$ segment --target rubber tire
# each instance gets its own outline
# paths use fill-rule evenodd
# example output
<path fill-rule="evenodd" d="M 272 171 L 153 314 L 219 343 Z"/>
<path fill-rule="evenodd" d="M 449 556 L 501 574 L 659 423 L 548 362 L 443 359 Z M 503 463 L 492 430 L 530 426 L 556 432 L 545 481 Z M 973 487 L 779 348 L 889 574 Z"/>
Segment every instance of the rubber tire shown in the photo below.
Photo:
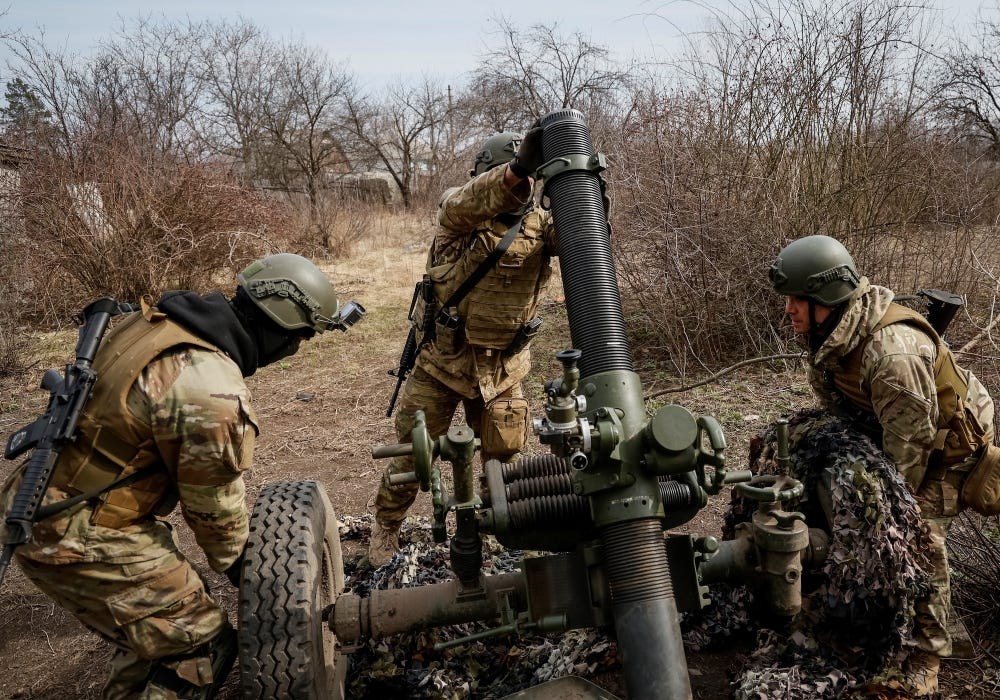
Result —
<path fill-rule="evenodd" d="M 269 485 L 262 490 L 253 509 L 240 584 L 238 642 L 243 698 L 307 699 L 320 698 L 343 699 L 348 659 L 338 651 L 334 635 L 322 618 L 323 609 L 334 603 L 345 587 L 341 546 L 335 514 L 323 489 L 317 481 L 288 481 Z"/>

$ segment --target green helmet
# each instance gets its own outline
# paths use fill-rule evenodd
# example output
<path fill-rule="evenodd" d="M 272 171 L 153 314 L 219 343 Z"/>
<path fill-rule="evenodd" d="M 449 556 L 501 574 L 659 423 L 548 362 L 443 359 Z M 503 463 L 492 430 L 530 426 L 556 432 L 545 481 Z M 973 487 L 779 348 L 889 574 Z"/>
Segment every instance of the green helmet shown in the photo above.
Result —
<path fill-rule="evenodd" d="M 506 131 L 494 135 L 486 139 L 476 157 L 473 169 L 469 172 L 471 176 L 477 176 L 492 168 L 509 162 L 517 152 L 522 137 L 521 133 Z"/>
<path fill-rule="evenodd" d="M 315 265 L 304 257 L 290 253 L 281 253 L 265 257 L 250 264 L 238 274 L 237 279 L 254 303 L 282 328 L 292 330 L 309 327 L 318 333 L 337 327 L 339 306 L 336 292 L 326 275 Z"/>
<path fill-rule="evenodd" d="M 779 293 L 786 296 L 804 297 L 824 306 L 835 307 L 847 300 L 858 286 L 861 279 L 851 256 L 839 241 L 825 235 L 812 235 L 794 241 L 782 249 L 769 271 L 769 279 L 774 289 Z"/>

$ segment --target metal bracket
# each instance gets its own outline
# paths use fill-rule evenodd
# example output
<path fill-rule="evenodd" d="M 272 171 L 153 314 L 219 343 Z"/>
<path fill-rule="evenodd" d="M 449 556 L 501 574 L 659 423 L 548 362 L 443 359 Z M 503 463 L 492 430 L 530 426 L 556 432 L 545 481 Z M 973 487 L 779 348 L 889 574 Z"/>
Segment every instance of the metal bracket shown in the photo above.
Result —
<path fill-rule="evenodd" d="M 584 154 L 575 154 L 555 158 L 542 165 L 536 172 L 537 177 L 543 179 L 548 183 L 565 172 L 576 171 L 588 171 L 597 174 L 607 168 L 607 160 L 605 155 L 601 153 L 596 153 L 592 155 Z"/>

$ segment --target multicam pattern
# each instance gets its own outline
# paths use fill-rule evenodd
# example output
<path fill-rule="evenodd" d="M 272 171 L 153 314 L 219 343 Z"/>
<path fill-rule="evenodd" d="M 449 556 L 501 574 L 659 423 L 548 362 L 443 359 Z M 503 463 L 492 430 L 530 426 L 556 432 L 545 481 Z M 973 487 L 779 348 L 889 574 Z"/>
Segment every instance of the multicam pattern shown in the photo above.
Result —
<path fill-rule="evenodd" d="M 894 323 L 872 333 L 892 302 L 893 293 L 886 288 L 870 285 L 864 277 L 838 325 L 811 359 L 810 382 L 824 405 L 837 413 L 843 408 L 844 398 L 831 390 L 825 375 L 841 370 L 839 362 L 864 342 L 860 379 L 862 390 L 869 398 L 881 431 L 882 448 L 919 501 L 920 511 L 932 528 L 926 548 L 931 561 L 930 593 L 917 604 L 916 642 L 924 650 L 946 656 L 951 652 L 951 642 L 947 631 L 950 606 L 950 588 L 947 552 L 944 542 L 951 519 L 958 511 L 957 487 L 950 475 L 944 480 L 926 479 L 929 461 L 937 437 L 939 416 L 934 374 L 934 363 L 937 352 L 934 342 L 927 334 L 908 324 Z M 967 375 L 968 387 L 967 409 L 988 431 L 984 439 L 991 442 L 993 437 L 994 404 L 984 387 L 972 373 L 959 369 Z M 971 464 L 960 464 L 954 470 L 967 471 Z"/>
<path fill-rule="evenodd" d="M 123 649 L 112 665 L 112 677 L 105 691 L 105 697 L 134 697 L 152 659 L 188 652 L 217 635 L 227 617 L 208 594 L 199 575 L 179 551 L 169 524 L 150 517 L 117 529 L 91 523 L 95 508 L 85 503 L 38 523 L 31 541 L 17 549 L 16 557 L 29 579 L 87 626 Z M 149 433 L 170 481 L 159 502 L 170 504 L 179 499 L 185 517 L 214 570 L 223 571 L 238 557 L 248 536 L 248 520 L 241 472 L 250 466 L 257 428 L 249 406 L 249 393 L 235 364 L 221 353 L 186 348 L 163 354 L 142 371 L 129 392 L 128 406 L 141 420 L 148 419 Z M 0 497 L 5 514 L 20 481 L 16 477 L 5 485 Z M 46 494 L 44 503 L 62 500 L 70 495 L 53 486 Z M 102 347 L 103 352 L 114 351 L 111 344 Z"/>
<path fill-rule="evenodd" d="M 433 436 L 445 434 L 449 428 L 460 400 L 464 405 L 466 423 L 474 428 L 477 434 L 481 434 L 484 410 L 483 401 L 464 399 L 417 366 L 407 379 L 395 420 L 397 435 L 399 442 L 409 442 L 415 422 L 414 415 L 419 409 L 424 411 L 428 432 Z M 419 488 L 416 483 L 393 485 L 389 483 L 389 475 L 413 471 L 413 461 L 410 456 L 393 458 L 385 470 L 375 500 L 377 516 L 383 524 L 399 524 L 406 516 L 406 512 L 415 500 Z M 498 396 L 497 400 L 523 397 L 521 384 L 517 383 Z M 483 462 L 493 458 L 510 459 L 510 454 L 494 454 L 487 451 L 479 451 Z M 517 451 L 523 448 L 525 441 L 523 437 Z M 526 437 L 523 427 L 520 433 Z"/>
<path fill-rule="evenodd" d="M 459 284 L 459 262 L 472 245 L 488 240 L 499 242 L 508 226 L 496 219 L 498 215 L 518 209 L 526 205 L 533 192 L 525 186 L 512 191 L 502 182 L 506 168 L 499 166 L 475 178 L 461 187 L 448 190 L 442 198 L 439 211 L 439 224 L 428 260 L 428 269 L 440 300 L 442 289 Z M 469 398 L 481 397 L 485 402 L 522 380 L 530 369 L 530 349 L 508 357 L 500 351 L 466 343 L 456 351 L 433 344 L 423 347 L 416 364 L 460 395 Z M 555 230 L 548 212 L 535 208 L 524 216 L 521 233 L 507 256 L 542 256 L 544 264 L 534 274 L 520 314 L 529 318 L 549 277 L 548 257 L 556 253 Z M 503 328 L 509 326 L 509 319 L 495 320 Z M 483 321 L 483 314 L 478 312 L 479 326 Z M 514 250 L 519 246 L 524 247 L 523 251 Z"/>
<path fill-rule="evenodd" d="M 154 361 L 141 375 L 132 391 L 147 392 L 153 437 L 165 464 L 174 477 L 184 517 L 214 570 L 222 571 L 232 563 L 242 550 L 248 535 L 248 515 L 241 472 L 251 465 L 258 430 L 250 402 L 250 394 L 236 365 L 223 354 L 191 349 Z M 157 377 L 163 365 L 181 365 L 170 387 L 163 387 Z M 165 369 L 174 376 L 174 366 Z"/>
<path fill-rule="evenodd" d="M 465 407 L 466 421 L 481 438 L 483 415 L 490 404 L 497 406 L 503 399 L 523 397 L 521 381 L 530 369 L 530 347 L 508 357 L 504 351 L 463 342 L 459 348 L 444 348 L 433 342 L 423 346 L 402 391 L 396 416 L 397 441 L 408 443 L 417 409 L 425 412 L 429 433 L 434 436 L 446 433 L 460 401 Z M 525 182 L 512 191 L 504 183 L 505 167 L 496 167 L 474 178 L 463 186 L 447 190 L 442 197 L 439 212 L 439 227 L 428 258 L 428 272 L 435 283 L 435 295 L 443 302 L 441 291 L 458 285 L 463 280 L 456 277 L 463 257 L 468 254 L 470 246 L 486 240 L 499 241 L 508 227 L 495 217 L 524 207 L 533 194 Z M 549 274 L 548 257 L 556 252 L 555 230 L 549 213 L 536 208 L 524 217 L 518 241 L 526 241 L 527 248 L 518 252 L 513 245 L 506 255 L 534 255 L 544 258 L 542 268 L 534 267 L 529 293 L 524 297 L 525 315 L 532 315 Z M 384 524 L 399 525 L 417 493 L 417 484 L 389 485 L 388 475 L 412 470 L 412 460 L 407 457 L 393 459 L 385 471 L 375 500 L 377 517 Z M 496 326 L 505 328 L 510 326 L 508 318 L 496 318 Z M 488 454 L 488 447 L 482 459 L 494 457 L 510 458 L 510 454 Z M 526 440 L 526 426 L 517 448 L 518 452 Z M 479 313 L 478 318 L 489 323 L 488 314 Z"/>
<path fill-rule="evenodd" d="M 883 287 L 873 286 L 864 278 L 837 326 L 811 359 L 809 376 L 810 382 L 824 406 L 839 413 L 845 399 L 832 391 L 826 378 L 827 371 L 835 374 L 841 370 L 840 361 L 864 342 L 860 382 L 863 393 L 869 397 L 882 432 L 882 447 L 915 493 L 924 479 L 937 432 L 938 410 L 934 377 L 935 343 L 925 333 L 908 324 L 897 322 L 872 333 L 893 300 L 893 292 Z M 967 406 L 983 425 L 993 426 L 994 402 L 976 377 L 966 371 L 969 384 Z"/>

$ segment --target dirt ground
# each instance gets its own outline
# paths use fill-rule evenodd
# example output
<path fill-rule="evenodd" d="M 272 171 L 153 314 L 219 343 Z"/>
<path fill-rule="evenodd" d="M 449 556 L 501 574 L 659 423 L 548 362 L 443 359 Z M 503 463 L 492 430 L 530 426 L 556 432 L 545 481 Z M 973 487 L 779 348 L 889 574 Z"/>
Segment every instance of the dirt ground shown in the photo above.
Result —
<path fill-rule="evenodd" d="M 267 483 L 288 479 L 317 479 L 325 488 L 338 514 L 362 515 L 369 507 L 383 465 L 371 458 L 372 446 L 394 441 L 392 422 L 384 414 L 395 380 L 386 373 L 395 364 L 406 333 L 405 310 L 424 263 L 430 228 L 418 223 L 407 229 L 377 230 L 351 259 L 328 265 L 343 299 L 355 298 L 367 307 L 368 318 L 345 334 L 330 332 L 306 344 L 297 356 L 262 370 L 249 381 L 263 426 L 254 467 L 246 476 L 250 499 Z M 99 695 L 111 649 L 32 587 L 13 565 L 0 592 L 0 698 L 33 699 L 93 698 Z M 777 416 L 811 402 L 802 372 L 791 368 L 751 366 L 710 385 L 662 397 L 700 414 L 713 414 L 719 419 L 727 435 L 729 467 L 744 468 L 750 438 Z M 73 334 L 61 333 L 39 339 L 37 364 L 23 377 L 0 386 L 0 434 L 6 435 L 38 414 L 45 400 L 37 384 L 45 368 L 62 364 L 70 353 Z M 544 380 L 557 376 L 559 367 L 551 355 L 570 344 L 564 306 L 557 283 L 542 306 L 546 325 L 534 347 L 535 369 L 525 384 L 537 414 Z M 740 665 L 740 654 L 690 654 L 689 669 L 696 698 L 727 698 L 727 673 Z M 962 680 L 976 675 L 974 665 L 947 661 L 942 669 L 946 698 L 983 697 Z M 235 594 L 226 580 L 208 569 L 188 533 L 181 540 L 194 562 L 205 572 L 216 598 L 235 615 Z M 726 495 L 716 497 L 684 530 L 718 536 Z M 638 348 L 633 351 L 647 393 L 672 385 L 676 380 L 657 368 Z M 429 498 L 422 496 L 415 512 L 430 515 Z M 14 463 L 0 463 L 0 478 L 6 478 Z M 237 697 L 231 682 L 221 697 Z"/>

